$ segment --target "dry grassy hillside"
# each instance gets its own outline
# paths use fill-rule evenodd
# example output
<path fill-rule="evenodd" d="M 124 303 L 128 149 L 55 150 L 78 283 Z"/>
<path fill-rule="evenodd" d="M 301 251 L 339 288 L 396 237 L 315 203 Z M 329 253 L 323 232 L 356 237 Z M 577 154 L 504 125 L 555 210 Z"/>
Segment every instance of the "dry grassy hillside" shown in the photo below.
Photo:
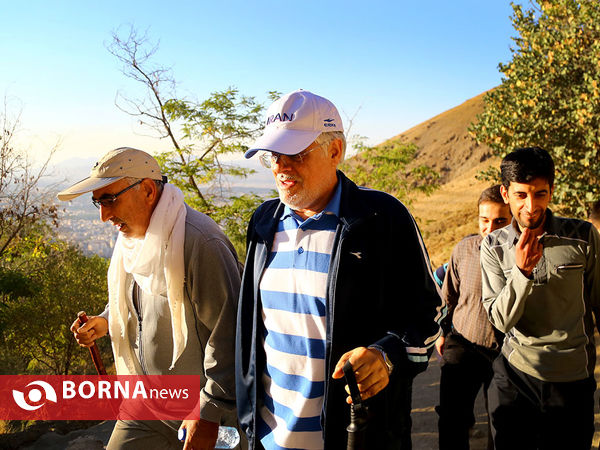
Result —
<path fill-rule="evenodd" d="M 483 98 L 485 94 L 481 94 L 402 133 L 381 144 L 398 141 L 417 144 L 418 148 L 415 163 L 429 165 L 441 174 L 441 187 L 430 196 L 418 194 L 409 208 L 418 221 L 434 267 L 447 261 L 455 244 L 464 236 L 478 231 L 477 220 L 477 200 L 480 193 L 489 183 L 478 181 L 475 177 L 479 171 L 500 162 L 493 157 L 490 147 L 478 144 L 468 135 L 467 128 L 483 109 Z M 354 165 L 350 161 L 349 168 Z"/>
<path fill-rule="evenodd" d="M 478 232 L 477 215 L 477 200 L 482 190 L 490 185 L 486 182 L 479 181 L 474 177 L 481 169 L 498 160 L 492 159 L 463 173 L 459 176 L 445 184 L 430 196 L 418 195 L 411 205 L 410 210 L 416 218 L 420 228 L 434 268 L 448 261 L 453 247 L 464 237 L 470 234 Z"/>
<path fill-rule="evenodd" d="M 418 146 L 417 160 L 419 164 L 427 164 L 439 172 L 442 177 L 442 183 L 448 182 L 460 177 L 469 176 L 473 168 L 488 164 L 487 160 L 491 157 L 492 153 L 491 149 L 484 145 L 479 145 L 468 135 L 467 128 L 483 110 L 483 93 L 406 131 L 394 137 L 390 141 L 399 140 L 403 142 L 413 143 Z"/>

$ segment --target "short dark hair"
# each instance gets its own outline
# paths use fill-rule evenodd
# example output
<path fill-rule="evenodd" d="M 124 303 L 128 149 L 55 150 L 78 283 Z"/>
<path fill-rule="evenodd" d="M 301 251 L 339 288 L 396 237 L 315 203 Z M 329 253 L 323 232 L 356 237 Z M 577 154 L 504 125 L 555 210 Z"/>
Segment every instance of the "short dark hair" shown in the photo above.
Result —
<path fill-rule="evenodd" d="M 500 188 L 500 184 L 496 184 L 496 185 L 486 188 L 481 194 L 478 201 L 478 206 L 485 202 L 488 202 L 504 204 L 504 201 L 501 194 Z"/>
<path fill-rule="evenodd" d="M 600 200 L 598 200 L 592 204 L 590 215 L 589 217 L 591 221 L 595 224 L 600 224 Z"/>
<path fill-rule="evenodd" d="M 553 187 L 555 174 L 555 167 L 551 156 L 547 151 L 539 147 L 528 147 L 526 148 L 519 148 L 505 156 L 501 163 L 500 169 L 501 173 L 502 184 L 508 189 L 510 182 L 523 183 L 528 183 L 537 178 L 546 179 L 550 187 Z"/>

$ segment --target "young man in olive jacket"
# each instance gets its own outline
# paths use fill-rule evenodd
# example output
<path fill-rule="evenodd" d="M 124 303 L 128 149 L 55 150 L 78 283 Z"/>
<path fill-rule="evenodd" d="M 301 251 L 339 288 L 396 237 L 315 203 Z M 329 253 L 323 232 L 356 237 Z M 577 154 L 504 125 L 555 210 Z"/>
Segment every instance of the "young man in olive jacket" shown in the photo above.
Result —
<path fill-rule="evenodd" d="M 520 148 L 507 155 L 501 163 L 502 186 L 501 194 L 513 213 L 512 224 L 491 233 L 483 240 L 481 251 L 483 303 L 492 324 L 505 334 L 501 356 L 494 361 L 494 374 L 488 393 L 489 405 L 495 449 L 560 449 L 581 450 L 590 448 L 594 431 L 593 397 L 595 389 L 594 369 L 596 360 L 594 338 L 594 315 L 597 323 L 600 299 L 600 237 L 597 230 L 588 222 L 554 216 L 548 207 L 554 188 L 554 164 L 550 155 L 543 148 Z"/>

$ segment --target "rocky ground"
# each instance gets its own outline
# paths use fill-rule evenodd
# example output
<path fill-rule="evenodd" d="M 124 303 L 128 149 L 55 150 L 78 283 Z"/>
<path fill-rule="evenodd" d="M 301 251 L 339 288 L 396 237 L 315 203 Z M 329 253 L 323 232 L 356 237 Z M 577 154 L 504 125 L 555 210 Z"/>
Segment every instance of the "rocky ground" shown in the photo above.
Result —
<path fill-rule="evenodd" d="M 65 435 L 62 435 L 55 432 L 46 433 L 32 444 L 20 448 L 28 450 L 104 450 L 108 441 L 114 425 L 114 421 L 106 421 L 92 427 L 86 429 L 73 431 Z"/>

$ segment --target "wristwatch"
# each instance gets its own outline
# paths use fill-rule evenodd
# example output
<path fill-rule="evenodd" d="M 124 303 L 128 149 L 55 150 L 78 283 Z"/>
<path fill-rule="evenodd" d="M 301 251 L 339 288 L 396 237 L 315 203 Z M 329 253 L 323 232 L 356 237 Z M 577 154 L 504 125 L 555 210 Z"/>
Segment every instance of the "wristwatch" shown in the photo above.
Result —
<path fill-rule="evenodd" d="M 388 357 L 386 353 L 381 347 L 377 346 L 369 346 L 368 348 L 374 349 L 378 351 L 379 351 L 382 356 L 387 369 L 389 375 L 392 373 L 394 366 Z"/>

